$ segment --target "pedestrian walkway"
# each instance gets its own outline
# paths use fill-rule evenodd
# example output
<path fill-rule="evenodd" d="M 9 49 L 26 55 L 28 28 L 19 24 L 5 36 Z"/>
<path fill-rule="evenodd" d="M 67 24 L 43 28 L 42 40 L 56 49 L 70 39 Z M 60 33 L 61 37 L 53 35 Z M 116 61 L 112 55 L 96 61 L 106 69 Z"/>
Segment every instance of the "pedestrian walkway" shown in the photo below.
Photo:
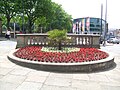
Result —
<path fill-rule="evenodd" d="M 4 41 L 8 40 L 8 39 L 4 37 L 0 37 L 0 41 Z M 10 41 L 16 41 L 16 38 L 10 38 Z"/>
<path fill-rule="evenodd" d="M 14 50 L 16 46 L 16 42 L 12 40 L 6 40 L 4 41 L 0 41 L 0 90 L 120 90 L 120 55 L 119 57 L 120 51 L 120 47 L 118 47 L 118 45 L 107 46 L 105 47 L 101 47 L 102 50 L 107 50 L 105 51 L 113 52 L 115 56 L 115 61 L 117 65 L 116 68 L 115 68 L 111 70 L 101 72 L 89 73 L 79 73 L 81 72 L 75 73 L 59 73 L 42 71 L 28 68 L 17 65 L 11 62 L 7 59 L 7 55 L 9 54 L 11 50 Z M 114 50 L 111 49 L 113 48 Z"/>

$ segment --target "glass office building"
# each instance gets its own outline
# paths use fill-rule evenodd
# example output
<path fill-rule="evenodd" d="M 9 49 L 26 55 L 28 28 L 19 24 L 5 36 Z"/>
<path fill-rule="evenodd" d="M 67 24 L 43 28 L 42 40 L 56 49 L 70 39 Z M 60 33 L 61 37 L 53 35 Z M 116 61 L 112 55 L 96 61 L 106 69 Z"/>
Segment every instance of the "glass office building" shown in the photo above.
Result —
<path fill-rule="evenodd" d="M 81 18 L 73 19 L 73 27 L 72 32 L 78 34 L 82 33 L 87 34 L 99 34 L 103 35 L 105 31 L 105 23 L 106 23 L 104 19 L 103 21 L 103 18 L 101 23 L 101 18 L 86 17 L 85 17 L 83 18 Z M 108 23 L 107 26 L 108 28 Z M 102 26 L 101 25 L 102 23 Z M 101 29 L 102 28 L 102 31 Z"/>

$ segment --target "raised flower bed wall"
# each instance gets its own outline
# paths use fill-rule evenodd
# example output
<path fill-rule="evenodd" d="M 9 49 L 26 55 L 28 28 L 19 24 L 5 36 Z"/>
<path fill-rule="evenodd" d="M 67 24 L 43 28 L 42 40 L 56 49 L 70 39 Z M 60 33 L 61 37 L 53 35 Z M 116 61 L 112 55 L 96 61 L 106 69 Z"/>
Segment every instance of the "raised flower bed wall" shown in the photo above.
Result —
<path fill-rule="evenodd" d="M 86 34 L 88 35 L 84 34 L 85 35 L 81 34 L 83 35 L 73 34 L 67 34 L 70 39 L 71 37 L 71 41 L 67 42 L 62 42 L 63 47 L 64 46 L 75 47 L 83 47 L 96 48 L 100 48 L 99 40 L 100 36 L 98 35 L 90 35 Z M 16 48 L 24 47 L 30 45 L 37 45 L 44 46 L 48 46 L 48 35 L 46 34 L 17 34 L 17 44 Z"/>

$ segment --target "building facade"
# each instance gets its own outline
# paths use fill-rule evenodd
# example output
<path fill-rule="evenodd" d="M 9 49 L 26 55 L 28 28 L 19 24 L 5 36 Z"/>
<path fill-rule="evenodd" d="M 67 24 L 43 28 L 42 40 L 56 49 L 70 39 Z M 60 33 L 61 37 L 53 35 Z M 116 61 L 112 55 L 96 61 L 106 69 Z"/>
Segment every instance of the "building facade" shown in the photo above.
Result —
<path fill-rule="evenodd" d="M 103 35 L 105 32 L 105 26 L 107 26 L 107 31 L 108 29 L 108 25 L 109 24 L 105 25 L 106 24 L 105 20 L 102 19 L 102 22 L 101 19 L 101 18 L 86 17 L 82 18 L 73 19 L 73 25 L 72 32 L 78 34 L 82 34 L 80 33 L 87 34 L 98 34 Z M 102 27 L 101 25 L 102 23 Z"/>

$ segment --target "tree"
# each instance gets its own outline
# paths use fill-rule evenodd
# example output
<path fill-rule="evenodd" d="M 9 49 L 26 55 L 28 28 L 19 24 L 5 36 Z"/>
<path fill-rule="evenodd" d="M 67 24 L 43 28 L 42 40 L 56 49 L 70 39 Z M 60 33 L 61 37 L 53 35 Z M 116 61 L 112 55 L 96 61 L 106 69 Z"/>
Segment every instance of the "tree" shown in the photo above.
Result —
<path fill-rule="evenodd" d="M 33 28 L 31 27 L 33 27 L 35 22 L 38 18 L 45 17 L 46 17 L 49 12 L 51 5 L 51 0 L 21 0 L 23 1 L 19 0 L 20 5 L 21 7 L 20 6 L 21 12 L 22 14 L 23 12 L 25 16 L 26 15 L 28 18 L 28 32 L 31 33 L 32 33 Z M 24 7 L 22 7 L 23 4 Z M 24 13 L 23 11 L 24 9 Z"/>
<path fill-rule="evenodd" d="M 57 4 L 58 3 L 51 2 L 49 6 L 48 4 L 49 8 L 46 8 L 45 6 L 43 14 L 44 16 L 41 17 L 36 20 L 40 22 L 38 22 L 41 26 L 41 24 L 43 25 L 42 26 L 47 28 L 47 30 L 59 29 L 63 29 L 70 30 L 72 26 L 72 24 L 71 19 L 72 19 L 70 15 L 69 15 L 62 9 L 61 5 Z M 43 19 L 40 18 L 45 18 L 43 22 Z M 47 23 L 45 24 L 42 23 Z M 38 10 L 40 10 L 39 8 Z M 42 22 L 41 21 L 42 19 Z"/>
<path fill-rule="evenodd" d="M 42 16 L 44 17 L 40 17 L 36 19 L 34 23 L 35 23 L 35 26 L 34 31 L 37 32 L 41 32 L 42 33 L 46 31 L 44 30 L 43 32 L 43 30 L 47 25 L 46 17 Z"/>
<path fill-rule="evenodd" d="M 7 28 L 9 28 L 11 18 L 13 18 L 16 14 L 17 10 L 18 12 L 18 7 L 16 1 L 18 0 L 0 0 L 0 11 L 2 15 L 6 17 L 7 21 Z"/>
<path fill-rule="evenodd" d="M 57 28 L 58 29 L 63 29 L 70 30 L 72 26 L 71 19 L 73 18 L 65 12 L 62 8 L 61 5 L 59 5 L 55 3 L 53 3 L 53 9 L 54 7 L 53 12 L 53 18 L 51 24 L 51 28 L 53 29 Z"/>
<path fill-rule="evenodd" d="M 1 24 L 6 26 L 7 20 L 5 16 L 3 15 L 1 15 L 2 22 L 3 23 Z"/>
<path fill-rule="evenodd" d="M 19 26 L 27 25 L 27 29 L 29 33 L 33 33 L 32 32 L 34 28 L 34 26 L 41 26 L 45 28 L 47 28 L 47 30 L 58 29 L 65 29 L 70 30 L 71 26 L 72 26 L 71 21 L 71 16 L 66 13 L 61 7 L 61 5 L 59 5 L 53 2 L 50 1 L 52 0 L 0 0 L 0 11 L 1 15 L 6 17 L 7 25 L 8 29 L 9 27 L 11 19 L 13 23 L 15 21 L 16 21 L 21 25 Z"/>
<path fill-rule="evenodd" d="M 67 36 L 66 32 L 67 34 L 66 30 L 61 30 L 55 29 L 53 30 L 48 32 L 48 34 L 50 41 L 50 43 L 53 47 L 55 45 L 56 46 L 57 45 L 59 50 L 62 50 L 62 41 L 63 41 L 67 40 Z"/>

